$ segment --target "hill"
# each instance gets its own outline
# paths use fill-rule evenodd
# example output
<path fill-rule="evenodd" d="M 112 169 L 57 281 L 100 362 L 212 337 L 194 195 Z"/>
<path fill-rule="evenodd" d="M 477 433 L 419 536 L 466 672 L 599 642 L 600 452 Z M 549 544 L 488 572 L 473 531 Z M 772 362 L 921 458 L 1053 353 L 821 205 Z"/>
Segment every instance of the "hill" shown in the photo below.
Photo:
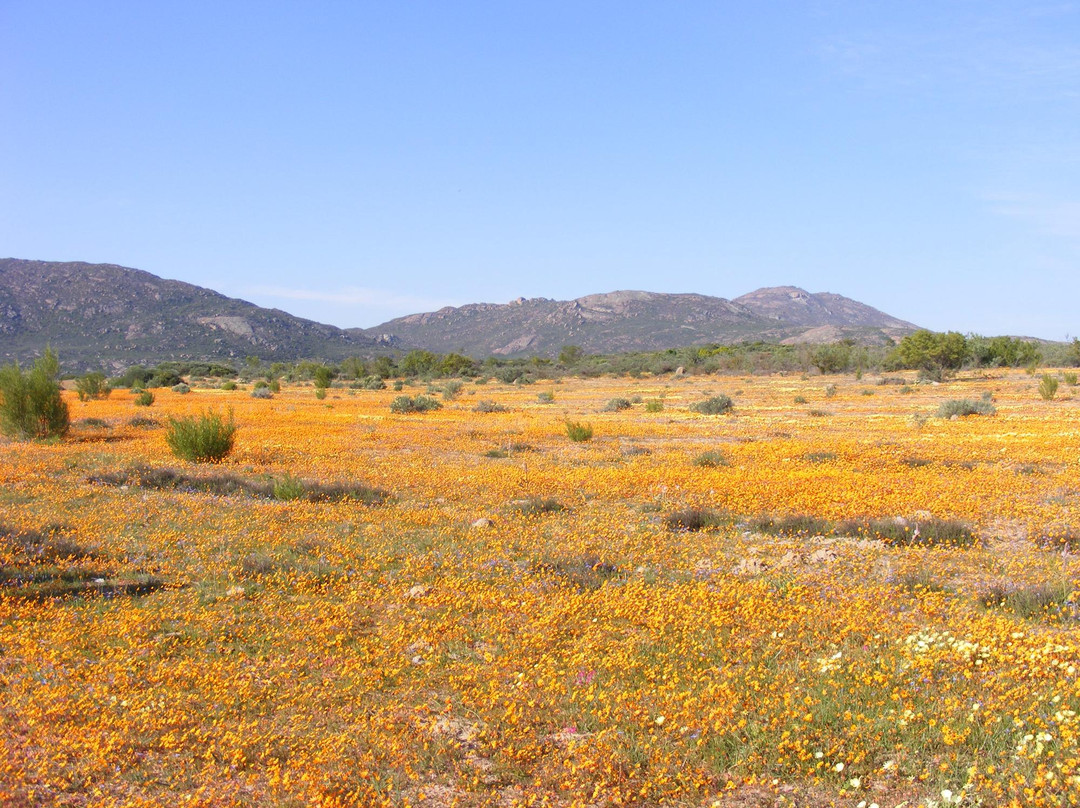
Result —
<path fill-rule="evenodd" d="M 918 327 L 863 304 L 833 293 L 814 294 L 788 286 L 761 289 L 733 300 L 694 294 L 667 294 L 636 291 L 620 291 L 586 296 L 569 301 L 520 298 L 508 304 L 472 304 L 398 318 L 362 332 L 372 338 L 391 339 L 437 352 L 456 351 L 475 356 L 556 355 L 563 345 L 575 344 L 592 353 L 657 350 L 687 345 L 747 341 L 829 342 L 849 337 L 863 343 L 884 344 Z"/>
<path fill-rule="evenodd" d="M 152 364 L 164 360 L 236 359 L 255 354 L 265 360 L 294 360 L 306 357 L 337 359 L 359 353 L 369 353 L 378 346 L 376 340 L 359 333 L 295 317 L 283 311 L 263 308 L 195 285 L 161 278 L 140 270 L 108 264 L 0 259 L 0 360 L 31 359 L 48 344 L 55 348 L 67 368 L 98 366 L 102 361 L 113 367 L 135 364 Z"/>

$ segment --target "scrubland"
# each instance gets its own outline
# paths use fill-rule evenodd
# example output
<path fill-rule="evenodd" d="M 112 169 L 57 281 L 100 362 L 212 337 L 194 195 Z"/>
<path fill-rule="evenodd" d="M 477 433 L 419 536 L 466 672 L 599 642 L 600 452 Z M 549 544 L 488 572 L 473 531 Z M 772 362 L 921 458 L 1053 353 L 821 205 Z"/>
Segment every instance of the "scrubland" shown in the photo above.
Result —
<path fill-rule="evenodd" d="M 465 384 L 437 411 L 393 413 L 397 392 L 288 386 L 269 399 L 193 385 L 189 394 L 160 390 L 152 406 L 135 408 L 127 391 L 82 403 L 68 392 L 73 430 L 59 443 L 0 442 L 0 804 L 11 806 L 441 806 L 1072 805 L 1080 803 L 1080 608 L 1075 595 L 1080 528 L 1080 400 L 1071 386 L 1042 401 L 1036 378 L 1019 371 L 993 371 L 930 386 L 877 378 L 773 376 L 571 380 L 545 385 Z M 236 449 L 221 463 L 194 465 L 173 458 L 164 440 L 168 418 L 209 410 L 235 416 Z M 943 402 L 991 400 L 997 414 L 938 417 Z M 951 518 L 971 528 L 972 542 L 933 539 L 932 525 Z M 734 407 L 716 416 L 690 407 L 723 394 Z M 591 426 L 592 439 L 570 440 L 566 423 Z M 708 516 L 693 526 L 668 518 L 677 512 Z M 302 497 L 317 484 L 344 496 Z M 404 393 L 440 395 L 417 385 Z"/>

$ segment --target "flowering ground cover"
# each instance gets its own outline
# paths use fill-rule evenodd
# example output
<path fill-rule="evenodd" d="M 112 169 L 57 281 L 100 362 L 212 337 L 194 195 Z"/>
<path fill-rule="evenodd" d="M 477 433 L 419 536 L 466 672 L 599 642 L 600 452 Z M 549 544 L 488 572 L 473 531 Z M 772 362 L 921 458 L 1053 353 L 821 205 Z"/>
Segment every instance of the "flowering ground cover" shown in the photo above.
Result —
<path fill-rule="evenodd" d="M 435 806 L 1068 805 L 1080 803 L 1080 608 L 1074 596 L 1080 540 L 1080 396 L 1040 400 L 1037 379 L 1019 371 L 997 371 L 933 386 L 868 378 L 714 377 L 572 380 L 544 385 L 467 384 L 437 411 L 393 413 L 397 392 L 289 387 L 269 399 L 196 386 L 186 395 L 160 390 L 152 407 L 135 407 L 128 392 L 70 405 L 75 428 L 58 444 L 0 442 L 0 805 L 27 806 Z M 168 417 L 234 412 L 237 448 L 219 464 L 192 465 L 172 458 L 164 441 Z M 942 402 L 991 399 L 997 414 L 938 418 Z M 935 539 L 934 526 L 953 518 L 971 529 L 975 543 Z M 379 492 L 362 498 L 287 496 L 318 484 L 318 490 Z M 691 406 L 722 394 L 735 405 L 719 416 Z M 566 422 L 592 426 L 592 440 L 570 441 Z M 693 525 L 668 518 L 677 513 L 707 515 Z"/>

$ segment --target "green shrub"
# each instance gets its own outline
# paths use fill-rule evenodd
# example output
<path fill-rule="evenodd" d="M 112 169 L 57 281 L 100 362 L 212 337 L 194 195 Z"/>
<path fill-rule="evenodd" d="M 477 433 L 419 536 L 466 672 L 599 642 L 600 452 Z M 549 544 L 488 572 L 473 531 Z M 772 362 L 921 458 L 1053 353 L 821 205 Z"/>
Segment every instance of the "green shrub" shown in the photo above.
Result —
<path fill-rule="evenodd" d="M 361 389 L 370 390 L 379 390 L 386 389 L 386 383 L 382 378 L 376 375 L 370 375 L 359 381 L 359 385 Z"/>
<path fill-rule="evenodd" d="M 690 410 L 698 413 L 710 415 L 716 415 L 725 413 L 729 411 L 733 408 L 733 403 L 731 398 L 725 395 L 720 395 L 709 398 L 704 401 L 696 403 L 690 406 Z"/>
<path fill-rule="evenodd" d="M 1064 372 L 1063 375 L 1063 379 L 1066 385 L 1071 386 L 1076 386 L 1078 381 L 1078 374 L 1071 372 Z"/>
<path fill-rule="evenodd" d="M 442 393 L 444 400 L 449 401 L 454 400 L 460 393 L 463 387 L 463 383 L 459 380 L 455 380 L 446 383 L 443 387 Z"/>
<path fill-rule="evenodd" d="M 268 386 L 265 385 L 260 387 L 255 387 L 250 394 L 252 398 L 265 400 L 273 398 L 273 394 Z"/>
<path fill-rule="evenodd" d="M 1059 385 L 1058 380 L 1049 374 L 1043 374 L 1038 387 L 1038 391 L 1042 400 L 1050 401 L 1055 398 Z"/>
<path fill-rule="evenodd" d="M 76 389 L 77 395 L 80 401 L 87 401 L 93 399 L 97 399 L 106 398 L 110 395 L 112 388 L 107 384 L 105 375 L 100 372 L 92 372 L 85 375 L 76 380 Z"/>
<path fill-rule="evenodd" d="M 211 462 L 220 460 L 227 456 L 233 447 L 237 428 L 230 413 L 228 420 L 210 410 L 203 415 L 178 418 L 170 418 L 165 438 L 174 455 L 191 462 Z"/>
<path fill-rule="evenodd" d="M 826 410 L 814 408 L 807 411 L 808 416 L 818 418 L 831 416 L 830 412 Z"/>
<path fill-rule="evenodd" d="M 317 399 L 322 400 L 327 397 L 327 388 L 322 386 L 316 386 L 315 391 L 315 395 Z"/>
<path fill-rule="evenodd" d="M 133 400 L 134 406 L 149 406 L 153 404 L 155 397 L 151 391 L 147 390 L 143 390 L 136 395 Z"/>
<path fill-rule="evenodd" d="M 70 421 L 68 408 L 62 397 L 60 386 L 57 380 L 59 365 L 57 357 L 50 349 L 46 349 L 45 354 L 35 362 L 29 371 L 23 372 L 17 363 L 0 367 L 0 431 L 13 438 L 26 439 L 57 437 L 63 436 L 69 428 Z"/>
<path fill-rule="evenodd" d="M 403 395 L 397 397 L 392 401 L 390 406 L 391 412 L 403 414 L 414 413 L 420 413 L 440 409 L 442 405 L 437 399 L 428 396 L 420 395 L 415 397 L 411 397 Z"/>
<path fill-rule="evenodd" d="M 503 405 L 490 400 L 482 400 L 477 403 L 473 409 L 474 412 L 481 413 L 492 413 L 507 412 L 509 408 Z"/>
<path fill-rule="evenodd" d="M 549 404 L 555 402 L 555 396 L 553 391 L 543 391 L 537 394 L 537 402 L 543 404 Z"/>
<path fill-rule="evenodd" d="M 938 408 L 937 416 L 941 418 L 964 417 L 972 415 L 996 415 L 996 409 L 990 401 L 965 399 L 954 399 L 943 402 Z"/>
<path fill-rule="evenodd" d="M 632 408 L 631 402 L 628 399 L 619 397 L 621 398 L 614 398 L 608 401 L 604 408 L 604 411 L 611 412 L 616 412 Z"/>
<path fill-rule="evenodd" d="M 593 436 L 593 429 L 591 425 L 583 422 L 577 422 L 567 421 L 565 425 L 567 435 L 573 442 L 588 442 Z"/>
<path fill-rule="evenodd" d="M 805 396 L 799 395 L 794 397 L 794 403 L 799 404 L 806 404 L 807 400 Z"/>
<path fill-rule="evenodd" d="M 173 392 L 180 394 L 186 394 L 190 392 L 190 388 L 188 384 L 182 382 L 177 384 L 172 387 Z"/>
<path fill-rule="evenodd" d="M 648 413 L 655 413 L 663 411 L 664 407 L 663 401 L 659 399 L 649 399 L 645 404 L 645 411 Z"/>
<path fill-rule="evenodd" d="M 824 391 L 826 398 L 831 398 L 835 396 L 837 392 L 837 384 L 830 384 L 825 387 Z"/>
<path fill-rule="evenodd" d="M 221 389 L 228 391 L 233 391 L 237 389 L 237 385 L 235 381 L 230 380 L 225 382 L 221 385 Z"/>

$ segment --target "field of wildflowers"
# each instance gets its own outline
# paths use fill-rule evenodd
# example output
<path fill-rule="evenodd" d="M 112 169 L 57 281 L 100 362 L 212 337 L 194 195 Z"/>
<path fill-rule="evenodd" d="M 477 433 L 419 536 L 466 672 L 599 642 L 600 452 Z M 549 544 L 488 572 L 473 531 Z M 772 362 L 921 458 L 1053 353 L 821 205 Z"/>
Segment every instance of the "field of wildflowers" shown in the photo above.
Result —
<path fill-rule="evenodd" d="M 1072 805 L 1080 803 L 1080 605 L 1074 596 L 1080 540 L 1080 401 L 1067 386 L 1045 401 L 1031 375 L 1005 369 L 932 386 L 868 377 L 713 377 L 570 380 L 547 387 L 467 383 L 437 410 L 391 412 L 397 391 L 286 387 L 269 399 L 195 385 L 187 395 L 161 389 L 150 407 L 135 407 L 129 392 L 83 402 L 67 393 L 74 428 L 61 443 L 0 442 L 0 804 L 7 806 L 473 806 Z M 236 449 L 220 463 L 197 465 L 172 458 L 164 439 L 168 420 L 210 410 L 235 418 Z M 921 540 L 941 518 L 964 521 L 978 541 L 968 545 Z M 753 526 L 797 516 L 810 525 L 856 524 L 867 529 L 760 532 Z M 997 414 L 939 418 L 943 402 L 990 399 Z M 382 492 L 365 498 L 260 495 L 315 486 Z M 702 530 L 684 530 L 666 516 L 689 508 L 710 512 Z M 715 416 L 693 406 L 724 394 L 735 406 Z M 567 422 L 590 425 L 592 440 L 570 440 Z M 888 536 L 871 527 L 898 518 Z"/>

